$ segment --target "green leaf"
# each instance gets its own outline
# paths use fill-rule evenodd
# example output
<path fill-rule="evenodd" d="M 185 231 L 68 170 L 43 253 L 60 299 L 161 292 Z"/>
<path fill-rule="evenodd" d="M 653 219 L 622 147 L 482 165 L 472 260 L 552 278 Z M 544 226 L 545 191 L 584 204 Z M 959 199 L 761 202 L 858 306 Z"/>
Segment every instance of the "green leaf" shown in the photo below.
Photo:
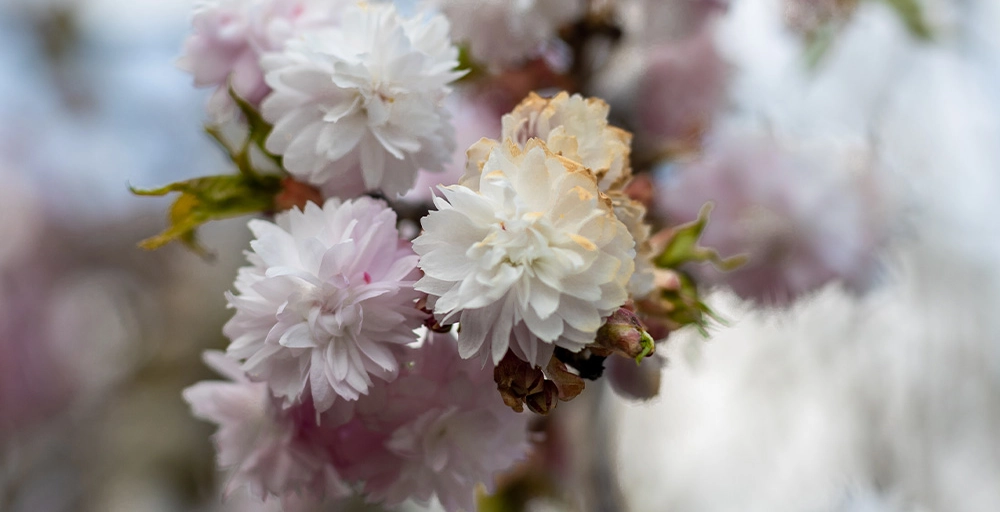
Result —
<path fill-rule="evenodd" d="M 703 335 L 707 335 L 706 327 L 709 319 L 721 322 L 721 320 L 700 298 L 697 284 L 692 276 L 681 267 L 688 263 L 700 263 L 707 262 L 724 271 L 731 271 L 743 265 L 749 259 L 744 254 L 723 259 L 716 250 L 699 246 L 698 242 L 709 221 L 712 204 L 707 202 L 701 209 L 696 220 L 675 228 L 665 248 L 654 261 L 658 267 L 672 271 L 677 275 L 679 285 L 674 288 L 660 290 L 660 298 L 667 311 L 663 316 L 676 327 L 695 325 Z"/>
<path fill-rule="evenodd" d="M 177 191 L 181 194 L 173 203 L 168 214 L 169 226 L 162 232 L 139 243 L 140 248 L 154 250 L 172 241 L 179 241 L 203 257 L 210 255 L 197 241 L 196 229 L 206 222 L 270 210 L 273 206 L 275 195 L 281 191 L 281 176 L 262 176 L 250 177 L 240 174 L 203 177 L 184 181 L 153 189 L 140 189 L 129 186 L 132 193 L 142 196 L 163 196 Z"/>
<path fill-rule="evenodd" d="M 748 260 L 745 254 L 723 259 L 715 249 L 704 248 L 697 245 L 702 233 L 708 222 L 712 207 L 712 203 L 706 203 L 702 207 L 696 220 L 677 227 L 662 253 L 655 260 L 655 264 L 661 268 L 677 269 L 686 262 L 709 262 L 721 270 L 726 271 L 733 270 L 744 264 Z"/>
<path fill-rule="evenodd" d="M 467 46 L 460 44 L 459 49 L 458 64 L 455 70 L 466 72 L 458 81 L 460 82 L 465 81 L 472 81 L 486 74 L 486 69 L 473 59 Z"/>
<path fill-rule="evenodd" d="M 229 152 L 241 173 L 256 177 L 257 173 L 252 169 L 249 154 L 250 145 L 256 146 L 263 154 L 280 168 L 283 168 L 282 158 L 269 152 L 266 148 L 265 143 L 273 128 L 252 105 L 237 94 L 230 85 L 229 94 L 243 115 L 247 123 L 249 132 L 241 152 Z M 214 133 L 208 132 L 214 137 Z"/>

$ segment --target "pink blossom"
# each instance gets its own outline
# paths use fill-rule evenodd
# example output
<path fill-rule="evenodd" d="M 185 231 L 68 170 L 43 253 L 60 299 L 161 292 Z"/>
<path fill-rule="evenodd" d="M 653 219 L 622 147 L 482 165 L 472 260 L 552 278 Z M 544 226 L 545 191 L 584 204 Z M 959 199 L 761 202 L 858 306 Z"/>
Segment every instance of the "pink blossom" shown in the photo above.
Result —
<path fill-rule="evenodd" d="M 184 390 L 183 395 L 196 417 L 213 422 L 220 427 L 214 438 L 218 453 L 219 467 L 231 469 L 225 489 L 226 495 L 243 486 L 248 487 L 252 495 L 262 500 L 272 497 L 286 498 L 301 494 L 316 498 L 346 496 L 348 490 L 322 452 L 315 449 L 316 411 L 307 403 L 284 409 L 278 408 L 269 395 L 266 384 L 251 382 L 234 361 L 217 352 L 206 352 L 205 361 L 230 381 L 203 381 Z M 329 426 L 336 423 L 338 413 L 330 413 L 324 418 Z"/>
<path fill-rule="evenodd" d="M 396 227 L 396 214 L 381 201 L 365 197 L 349 201 L 329 199 L 322 208 L 311 202 L 302 211 L 295 209 L 277 216 L 274 223 L 254 219 L 248 224 L 256 236 L 248 257 L 251 265 L 240 269 L 235 286 L 238 294 L 226 294 L 236 314 L 224 327 L 224 332 L 232 341 L 227 354 L 244 362 L 243 367 L 254 380 L 266 382 L 275 396 L 281 398 L 286 406 L 310 398 L 321 413 L 331 407 L 337 397 L 353 401 L 370 390 L 374 378 L 391 381 L 399 371 L 398 349 L 418 340 L 413 330 L 421 325 L 424 317 L 415 304 L 420 294 L 412 288 L 420 273 L 416 268 L 417 257 L 408 244 L 400 240 Z"/>
<path fill-rule="evenodd" d="M 228 87 L 231 85 L 236 94 L 256 106 L 271 91 L 265 82 L 259 61 L 262 53 L 281 50 L 285 42 L 301 29 L 333 24 L 336 0 L 324 7 L 314 0 L 203 0 L 196 6 L 192 21 L 194 31 L 184 43 L 183 55 L 178 62 L 179 67 L 193 75 L 195 85 L 199 87 L 216 87 L 217 91 L 212 100 L 213 107 L 228 104 Z"/>
<path fill-rule="evenodd" d="M 505 406 L 496 390 L 492 368 L 483 368 L 478 362 L 460 359 L 453 335 L 430 333 L 406 372 L 394 382 L 381 385 L 382 390 L 359 402 L 357 409 L 360 421 L 376 426 L 388 434 L 378 450 L 368 452 L 368 456 L 381 461 L 379 465 L 359 468 L 363 475 L 345 467 L 345 476 L 355 474 L 365 479 L 364 492 L 370 499 L 392 505 L 411 498 L 426 505 L 435 495 L 446 511 L 475 510 L 474 499 L 476 486 L 483 484 L 488 492 L 494 490 L 494 477 L 525 456 L 528 447 L 527 430 L 528 414 L 517 414 Z M 374 407 L 365 400 L 374 400 L 378 407 Z"/>
<path fill-rule="evenodd" d="M 267 385 L 250 381 L 234 362 L 217 353 L 208 353 L 205 359 L 233 382 L 201 382 L 183 392 L 196 415 L 221 426 L 215 437 L 220 465 L 232 470 L 227 492 L 246 484 L 257 498 L 279 497 L 285 505 L 294 499 L 309 502 L 345 495 L 350 485 L 369 501 L 392 506 L 410 499 L 426 504 L 436 497 L 447 511 L 473 510 L 477 485 L 492 491 L 496 474 L 509 468 L 526 455 L 529 414 L 518 414 L 503 405 L 492 378 L 492 369 L 458 358 L 454 337 L 447 334 L 430 334 L 420 348 L 406 348 L 403 369 L 396 381 L 379 383 L 356 403 L 338 399 L 332 408 L 318 415 L 309 401 L 284 408 L 268 395 Z"/>

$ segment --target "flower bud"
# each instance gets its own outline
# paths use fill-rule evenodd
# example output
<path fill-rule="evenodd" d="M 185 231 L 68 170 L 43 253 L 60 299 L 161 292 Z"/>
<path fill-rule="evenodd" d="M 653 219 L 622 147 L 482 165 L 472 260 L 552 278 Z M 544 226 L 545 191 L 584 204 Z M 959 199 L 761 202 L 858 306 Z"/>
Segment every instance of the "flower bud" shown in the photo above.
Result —
<path fill-rule="evenodd" d="M 622 306 L 617 310 L 598 331 L 595 344 L 602 348 L 634 359 L 638 362 L 655 351 L 654 340 L 645 330 L 642 324 L 634 312 Z"/>
<path fill-rule="evenodd" d="M 509 350 L 494 369 L 494 380 L 505 404 L 517 412 L 523 412 L 523 404 L 528 396 L 544 391 L 544 376 L 541 370 L 515 356 Z"/>
<path fill-rule="evenodd" d="M 525 398 L 525 403 L 532 412 L 543 415 L 547 414 L 557 406 L 559 398 L 559 390 L 554 381 L 544 381 L 542 392 L 535 393 L 530 395 Z"/>

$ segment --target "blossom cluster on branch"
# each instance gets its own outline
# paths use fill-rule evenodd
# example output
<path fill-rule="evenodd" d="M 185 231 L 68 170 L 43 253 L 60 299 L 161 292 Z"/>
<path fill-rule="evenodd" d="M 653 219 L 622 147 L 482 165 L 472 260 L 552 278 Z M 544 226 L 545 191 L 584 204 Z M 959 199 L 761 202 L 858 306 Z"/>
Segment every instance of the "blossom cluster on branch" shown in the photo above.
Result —
<path fill-rule="evenodd" d="M 243 486 L 262 499 L 279 499 L 286 508 L 358 494 L 369 501 L 392 505 L 408 500 L 440 502 L 447 511 L 474 510 L 477 487 L 492 491 L 497 475 L 527 456 L 529 419 L 583 393 L 587 381 L 600 378 L 609 357 L 612 383 L 629 397 L 653 396 L 660 362 L 641 364 L 670 332 L 691 323 L 703 329 L 713 313 L 701 302 L 692 262 L 708 262 L 727 270 L 742 262 L 698 246 L 709 208 L 688 224 L 656 225 L 647 218 L 650 180 L 638 179 L 630 132 L 612 124 L 607 101 L 570 92 L 529 93 L 545 83 L 581 84 L 588 35 L 620 37 L 613 16 L 584 2 L 540 0 L 512 2 L 437 0 L 406 16 L 390 2 L 282 0 L 214 0 L 199 4 L 180 65 L 194 75 L 195 85 L 216 88 L 209 104 L 211 123 L 236 122 L 244 129 L 235 143 L 216 123 L 205 129 L 229 154 L 239 173 L 199 178 L 136 193 L 155 196 L 179 191 L 166 232 L 143 243 L 151 249 L 174 240 L 199 248 L 195 229 L 207 221 L 253 213 L 264 214 L 247 224 L 254 237 L 227 301 L 235 313 L 222 329 L 230 343 L 226 351 L 206 353 L 207 362 L 230 380 L 198 383 L 184 392 L 196 416 L 217 424 L 218 463 L 230 471 L 226 493 Z M 471 91 L 520 91 L 502 78 L 504 69 L 520 69 L 531 85 L 522 101 L 477 107 L 477 115 L 495 116 L 473 124 L 501 128 L 469 146 L 463 162 L 451 162 L 458 140 L 475 140 L 455 125 L 449 96 L 468 79 Z M 688 119 L 699 128 L 678 130 L 677 138 L 695 137 L 708 122 L 716 92 Z M 573 54 L 568 66 L 547 65 L 560 38 Z M 446 168 L 465 170 L 455 182 L 431 178 Z M 429 182 L 438 185 L 427 195 L 413 187 Z M 715 81 L 722 73 L 695 73 Z"/>

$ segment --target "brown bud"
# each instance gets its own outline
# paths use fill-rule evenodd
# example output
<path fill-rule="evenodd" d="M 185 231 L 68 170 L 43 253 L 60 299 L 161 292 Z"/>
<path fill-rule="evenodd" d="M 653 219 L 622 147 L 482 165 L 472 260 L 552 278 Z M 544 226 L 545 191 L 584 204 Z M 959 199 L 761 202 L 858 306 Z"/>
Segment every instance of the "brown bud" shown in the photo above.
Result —
<path fill-rule="evenodd" d="M 494 369 L 494 380 L 505 404 L 520 413 L 523 409 L 522 403 L 528 395 L 535 394 L 543 391 L 544 383 L 544 376 L 541 370 L 515 356 L 512 352 L 508 351 L 504 357 Z"/>
<path fill-rule="evenodd" d="M 530 410 L 538 414 L 546 415 L 558 405 L 559 396 L 559 389 L 553 381 L 545 381 L 541 391 L 527 396 L 524 401 Z"/>
<path fill-rule="evenodd" d="M 642 324 L 634 312 L 624 307 L 617 310 L 598 331 L 595 342 L 597 346 L 639 361 L 655 351 L 655 345 L 653 340 L 645 330 Z"/>

